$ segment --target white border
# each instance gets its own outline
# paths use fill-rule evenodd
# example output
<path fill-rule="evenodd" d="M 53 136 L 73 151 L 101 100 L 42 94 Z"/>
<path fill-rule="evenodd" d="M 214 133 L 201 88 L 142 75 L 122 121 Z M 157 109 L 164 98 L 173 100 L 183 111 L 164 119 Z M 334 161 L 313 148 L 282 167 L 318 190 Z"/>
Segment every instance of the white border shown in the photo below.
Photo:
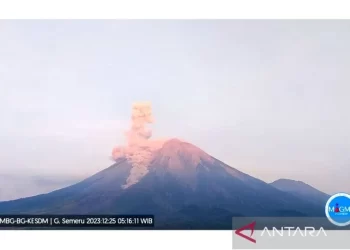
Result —
<path fill-rule="evenodd" d="M 330 1 L 322 0 L 244 0 L 240 1 L 226 0 L 209 1 L 205 0 L 178 0 L 174 1 L 158 0 L 130 0 L 122 2 L 115 0 L 102 0 L 96 1 L 84 0 L 0 0 L 0 18 L 7 19 L 106 19 L 124 18 L 171 19 L 177 18 L 190 19 L 218 18 L 223 19 L 231 18 L 242 19 L 248 18 L 261 19 L 345 19 L 350 18 L 350 0 L 334 0 Z M 88 249 L 150 249 L 155 250 L 174 249 L 178 250 L 205 249 L 232 249 L 232 231 L 104 231 L 15 231 L 0 231 L 0 239 L 2 249 L 33 249 L 37 250 Z M 0 22 L 0 40 L 1 38 L 1 20 Z"/>
<path fill-rule="evenodd" d="M 350 199 L 350 195 L 346 193 L 337 193 L 333 195 L 328 199 L 328 200 L 325 206 L 325 213 L 329 221 L 333 224 L 337 226 L 343 227 L 341 226 L 346 226 L 350 225 L 350 219 L 348 222 L 340 223 L 333 220 L 329 214 L 329 210 L 328 209 L 329 205 L 333 199 L 339 197 L 343 196 L 348 198 L 349 199 Z"/>
<path fill-rule="evenodd" d="M 228 249 L 232 249 L 232 231 L 140 231 L 90 231 L 92 230 L 82 231 L 19 231 L 14 230 L 10 231 L 0 231 L 1 248 L 8 250 L 19 249 L 52 250 L 68 250 L 72 249 L 77 250 L 85 250 L 89 249 L 100 250 L 115 249 L 119 250 L 137 249 L 183 250 L 208 249 L 213 250 Z"/>
<path fill-rule="evenodd" d="M 122 1 L 114 0 L 49 0 L 0 0 L 0 17 L 6 19 L 112 19 L 119 18 L 123 19 L 127 18 L 150 19 L 175 19 L 179 18 L 184 19 L 228 19 L 232 18 L 239 19 L 251 18 L 256 19 L 325 19 L 345 19 L 350 18 L 349 7 L 350 4 L 348 0 L 265 0 L 215 0 L 135 0 Z"/>

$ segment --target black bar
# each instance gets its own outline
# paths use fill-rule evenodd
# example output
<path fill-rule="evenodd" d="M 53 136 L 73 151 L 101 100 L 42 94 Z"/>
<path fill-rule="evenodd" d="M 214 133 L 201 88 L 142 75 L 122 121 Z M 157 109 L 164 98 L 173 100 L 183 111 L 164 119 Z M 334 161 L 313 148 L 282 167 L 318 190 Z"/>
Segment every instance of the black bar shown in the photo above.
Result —
<path fill-rule="evenodd" d="M 71 228 L 115 228 L 146 227 L 154 227 L 154 215 L 0 215 L 0 228 Z"/>

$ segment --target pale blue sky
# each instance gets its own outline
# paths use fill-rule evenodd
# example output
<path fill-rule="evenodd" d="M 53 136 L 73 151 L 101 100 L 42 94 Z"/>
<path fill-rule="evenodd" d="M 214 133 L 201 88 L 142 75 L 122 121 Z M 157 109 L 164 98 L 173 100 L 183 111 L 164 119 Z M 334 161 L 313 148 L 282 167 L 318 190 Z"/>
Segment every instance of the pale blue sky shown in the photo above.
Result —
<path fill-rule="evenodd" d="M 242 171 L 267 181 L 284 178 L 301 180 L 329 193 L 341 191 L 350 192 L 349 176 L 350 172 L 350 46 L 350 21 L 116 21 L 62 21 L 57 20 L 19 21 L 6 21 L 0 20 L 0 173 L 14 173 L 44 175 L 88 176 L 109 166 L 112 147 L 123 141 L 123 131 L 128 127 L 132 102 L 138 101 L 151 101 L 156 122 L 153 127 L 154 137 L 178 137 L 199 146 L 213 156 Z"/>

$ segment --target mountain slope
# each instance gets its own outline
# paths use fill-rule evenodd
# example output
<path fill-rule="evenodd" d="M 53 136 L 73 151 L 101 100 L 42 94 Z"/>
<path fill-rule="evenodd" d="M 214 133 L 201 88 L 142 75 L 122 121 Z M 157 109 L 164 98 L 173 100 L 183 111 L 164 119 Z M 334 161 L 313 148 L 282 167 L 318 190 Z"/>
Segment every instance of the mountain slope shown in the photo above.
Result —
<path fill-rule="evenodd" d="M 287 192 L 294 195 L 314 203 L 325 204 L 330 196 L 330 195 L 320 191 L 313 187 L 301 181 L 297 181 L 288 179 L 280 179 L 271 183 L 272 186 L 282 191 Z"/>
<path fill-rule="evenodd" d="M 193 145 L 174 139 L 166 142 L 161 149 L 154 154 L 153 159 L 147 168 L 147 173 L 132 185 L 125 188 L 125 184 L 130 174 L 136 169 L 126 159 L 120 158 L 112 166 L 77 184 L 51 193 L 13 201 L 0 203 L 0 213 L 59 214 L 155 214 L 156 228 L 175 229 L 231 229 L 232 216 L 323 216 L 323 207 L 280 190 L 262 181 L 237 170 L 212 157 Z"/>

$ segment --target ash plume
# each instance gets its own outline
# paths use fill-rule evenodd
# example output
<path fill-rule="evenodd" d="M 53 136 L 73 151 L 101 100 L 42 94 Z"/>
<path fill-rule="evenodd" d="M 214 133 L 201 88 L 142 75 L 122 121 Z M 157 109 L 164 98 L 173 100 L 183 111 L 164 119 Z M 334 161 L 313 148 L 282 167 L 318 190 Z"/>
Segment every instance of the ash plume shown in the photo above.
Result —
<path fill-rule="evenodd" d="M 126 139 L 126 146 L 121 146 L 115 147 L 112 152 L 112 159 L 117 160 L 120 158 L 125 158 L 131 163 L 133 167 L 127 182 L 123 187 L 126 188 L 136 183 L 142 177 L 148 172 L 148 167 L 153 157 L 154 151 L 161 147 L 162 143 L 159 141 L 150 141 L 152 134 L 151 128 L 146 127 L 154 121 L 152 114 L 152 110 L 150 102 L 139 102 L 132 105 L 131 125 L 129 130 L 125 133 Z"/>
<path fill-rule="evenodd" d="M 148 123 L 149 124 L 153 123 L 153 119 L 151 105 L 150 103 L 134 103 L 132 107 L 132 114 L 131 119 L 132 121 L 131 128 L 127 133 L 128 145 L 130 146 L 144 144 L 152 135 L 152 131 L 146 127 Z"/>

